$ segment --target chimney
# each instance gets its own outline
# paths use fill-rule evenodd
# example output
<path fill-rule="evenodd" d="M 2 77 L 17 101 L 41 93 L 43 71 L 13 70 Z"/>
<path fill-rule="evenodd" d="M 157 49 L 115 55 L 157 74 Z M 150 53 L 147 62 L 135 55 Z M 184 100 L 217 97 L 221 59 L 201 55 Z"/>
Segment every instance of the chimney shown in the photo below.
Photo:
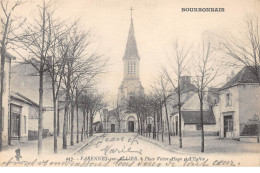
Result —
<path fill-rule="evenodd" d="M 191 77 L 189 76 L 181 76 L 180 80 L 180 84 L 182 87 L 187 86 L 191 84 Z"/>

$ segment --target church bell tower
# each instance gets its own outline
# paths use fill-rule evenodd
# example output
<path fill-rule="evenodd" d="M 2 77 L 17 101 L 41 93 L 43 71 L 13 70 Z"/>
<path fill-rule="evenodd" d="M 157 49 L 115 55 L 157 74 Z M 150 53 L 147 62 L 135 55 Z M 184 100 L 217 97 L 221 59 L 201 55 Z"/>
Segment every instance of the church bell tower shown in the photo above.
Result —
<path fill-rule="evenodd" d="M 143 94 L 144 90 L 141 84 L 139 76 L 139 72 L 140 68 L 139 67 L 140 57 L 138 52 L 137 45 L 135 37 L 133 20 L 132 16 L 132 12 L 133 10 L 131 6 L 131 18 L 127 41 L 125 51 L 123 58 L 124 66 L 124 75 L 123 80 L 120 87 L 119 86 L 118 95 L 118 101 L 122 103 L 124 99 L 129 101 L 129 100 L 131 96 L 138 96 Z"/>

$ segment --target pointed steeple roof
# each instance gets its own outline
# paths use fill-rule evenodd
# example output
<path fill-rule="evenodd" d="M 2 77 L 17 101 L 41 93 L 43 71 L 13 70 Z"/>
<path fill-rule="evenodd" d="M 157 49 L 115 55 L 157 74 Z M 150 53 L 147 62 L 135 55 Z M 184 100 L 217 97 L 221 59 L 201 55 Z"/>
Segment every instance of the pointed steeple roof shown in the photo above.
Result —
<path fill-rule="evenodd" d="M 131 21 L 129 30 L 127 43 L 126 46 L 125 53 L 123 59 L 125 59 L 138 58 L 139 60 L 139 57 L 136 41 L 134 33 L 134 28 L 132 16 L 131 17 Z"/>

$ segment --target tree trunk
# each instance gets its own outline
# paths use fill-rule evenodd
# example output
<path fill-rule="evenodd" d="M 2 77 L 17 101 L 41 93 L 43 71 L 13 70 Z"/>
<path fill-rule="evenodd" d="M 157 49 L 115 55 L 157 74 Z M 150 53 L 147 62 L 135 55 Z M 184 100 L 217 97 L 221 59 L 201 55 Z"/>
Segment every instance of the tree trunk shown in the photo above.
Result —
<path fill-rule="evenodd" d="M 182 135 L 181 120 L 181 91 L 180 86 L 181 88 L 180 83 L 180 75 L 178 78 L 178 105 L 179 119 L 179 125 L 178 123 L 179 127 L 179 148 L 182 148 Z"/>
<path fill-rule="evenodd" d="M 73 100 L 72 98 L 71 100 L 71 137 L 70 144 L 73 145 L 74 145 L 74 105 Z M 71 97 L 73 98 L 73 96 Z"/>
<path fill-rule="evenodd" d="M 141 128 L 141 135 L 143 135 L 143 124 L 142 115 L 140 116 L 140 120 L 141 124 L 140 122 Z"/>
<path fill-rule="evenodd" d="M 43 132 L 42 122 L 43 106 L 43 68 L 42 61 L 43 63 L 43 58 L 42 56 L 41 61 L 40 69 L 39 76 L 40 74 L 39 79 L 39 109 L 38 126 L 38 154 L 41 154 L 42 152 L 42 130 Z"/>
<path fill-rule="evenodd" d="M 164 134 L 164 126 L 162 116 L 162 108 L 160 108 L 160 112 L 161 122 L 161 130 L 162 138 L 162 142 L 164 142 L 164 136 L 163 138 Z"/>
<path fill-rule="evenodd" d="M 61 135 L 60 134 L 60 104 L 59 97 L 58 95 L 57 109 L 57 136 Z"/>
<path fill-rule="evenodd" d="M 69 94 L 67 90 L 66 97 L 64 112 L 64 117 L 63 132 L 63 149 L 67 149 L 67 136 L 68 120 L 68 110 L 69 98 Z"/>
<path fill-rule="evenodd" d="M 170 131 L 169 124 L 168 114 L 167 109 L 167 104 L 165 104 L 166 118 L 167 123 L 168 133 L 169 145 L 171 145 Z"/>
<path fill-rule="evenodd" d="M 201 152 L 204 152 L 204 130 L 203 115 L 203 102 L 202 98 L 203 100 L 202 95 L 201 93 L 200 104 L 200 108 L 201 122 Z"/>
<path fill-rule="evenodd" d="M 69 75 L 70 71 L 70 65 L 68 60 L 67 64 L 68 68 L 68 74 L 66 86 L 66 98 L 65 102 L 64 117 L 63 133 L 63 149 L 67 149 L 67 140 L 68 124 L 68 115 L 69 111 L 70 97 L 70 73 Z"/>
<path fill-rule="evenodd" d="M 260 125 L 259 116 L 257 114 L 258 118 L 257 116 L 258 119 L 257 120 L 258 124 L 257 122 L 258 126 L 258 128 L 257 131 L 258 129 L 257 134 L 258 134 L 257 137 L 257 143 L 259 143 L 260 141 Z"/>
<path fill-rule="evenodd" d="M 78 95 L 76 90 L 76 111 L 77 123 L 76 127 L 77 125 L 76 129 L 77 127 L 77 135 L 76 133 L 77 137 L 77 141 L 75 142 L 79 143 L 79 114 L 78 101 Z"/>
<path fill-rule="evenodd" d="M 3 139 L 2 140 L 3 136 L 3 129 L 4 131 L 2 124 L 3 126 L 3 109 L 2 111 L 3 105 L 3 98 L 4 86 L 5 70 L 4 71 L 5 65 L 5 48 L 2 47 L 1 50 L 1 76 L 0 74 L 1 80 L 1 84 L 0 88 L 1 86 L 0 97 L 0 151 L 2 151 Z"/>
<path fill-rule="evenodd" d="M 55 96 L 56 95 L 55 92 L 55 84 L 56 83 L 52 82 L 52 88 L 53 94 L 52 92 L 53 96 L 53 103 L 54 111 L 53 120 L 54 134 L 53 133 L 54 137 L 54 153 L 57 153 L 57 133 L 56 118 L 57 109 L 56 102 L 57 100 Z"/>
<path fill-rule="evenodd" d="M 6 52 L 7 40 L 6 40 L 8 35 L 10 16 L 11 15 L 9 15 L 6 20 L 6 22 L 4 26 L 4 30 L 3 35 L 1 42 L 1 68 L 0 75 L 1 81 L 0 88 L 0 151 L 2 151 L 3 141 L 3 129 L 4 131 L 2 124 L 3 126 L 3 121 L 4 121 L 2 116 L 3 114 L 3 96 L 4 88 L 5 70 L 5 56 Z"/>
<path fill-rule="evenodd" d="M 90 113 L 90 123 L 89 136 L 93 136 L 93 115 L 94 114 Z"/>
<path fill-rule="evenodd" d="M 81 141 L 83 141 L 84 133 L 84 127 L 82 127 L 81 137 Z"/>
<path fill-rule="evenodd" d="M 153 134 L 153 139 L 156 139 L 156 115 L 155 117 L 156 112 L 154 110 L 154 121 Z"/>
<path fill-rule="evenodd" d="M 159 124 L 160 118 L 158 109 L 157 111 L 157 115 L 156 113 L 157 117 L 157 140 L 159 140 L 159 127 L 160 129 Z"/>
<path fill-rule="evenodd" d="M 138 134 L 140 134 L 140 116 L 138 114 L 137 118 L 138 122 Z"/>
<path fill-rule="evenodd" d="M 90 121 L 88 119 L 89 115 L 89 111 L 87 109 L 87 114 L 86 119 L 87 117 L 86 124 L 86 134 L 88 139 L 89 130 L 89 126 L 88 128 L 89 124 L 88 122 Z"/>
<path fill-rule="evenodd" d="M 85 124 L 86 120 L 86 112 L 84 107 L 83 110 L 83 121 L 82 134 L 81 140 L 82 142 L 85 137 L 85 131 L 86 133 L 85 128 L 86 122 Z"/>
<path fill-rule="evenodd" d="M 142 121 L 143 127 L 143 134 L 145 137 L 145 120 L 144 116 Z"/>

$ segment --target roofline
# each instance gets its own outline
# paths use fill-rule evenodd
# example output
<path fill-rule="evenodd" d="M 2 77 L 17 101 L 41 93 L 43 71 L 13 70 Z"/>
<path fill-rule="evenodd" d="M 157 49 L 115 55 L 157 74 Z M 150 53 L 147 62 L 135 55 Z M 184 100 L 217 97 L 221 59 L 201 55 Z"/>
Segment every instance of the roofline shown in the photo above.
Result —
<path fill-rule="evenodd" d="M 16 60 L 16 57 L 12 55 L 6 51 L 5 52 L 5 56 L 10 59 L 12 60 Z M 1 48 L 0 51 L 1 53 Z"/>
<path fill-rule="evenodd" d="M 39 107 L 39 105 L 30 99 L 25 96 L 24 96 L 21 94 L 17 92 L 13 94 L 16 94 L 26 100 L 27 101 L 22 100 L 19 98 L 13 95 L 10 96 L 17 100 L 24 101 L 22 102 L 30 103 L 30 104 L 35 106 L 38 107 Z"/>
<path fill-rule="evenodd" d="M 238 85 L 252 85 L 256 84 L 260 85 L 258 82 L 256 83 L 237 83 L 233 85 L 223 88 L 220 88 L 219 91 L 221 91 L 229 88 L 234 87 Z"/>

